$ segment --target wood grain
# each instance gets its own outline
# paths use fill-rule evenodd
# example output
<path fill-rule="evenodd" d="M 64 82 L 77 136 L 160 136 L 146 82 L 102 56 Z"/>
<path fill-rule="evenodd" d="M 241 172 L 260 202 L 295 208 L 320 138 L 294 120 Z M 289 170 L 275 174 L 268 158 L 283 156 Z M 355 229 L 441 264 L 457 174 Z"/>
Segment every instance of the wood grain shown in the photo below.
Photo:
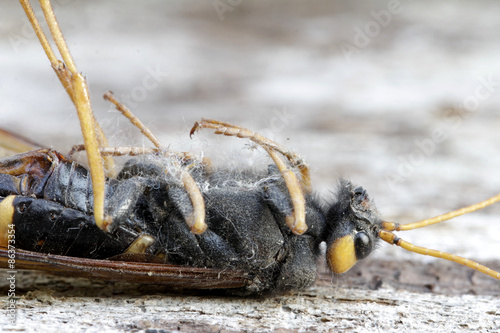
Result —
<path fill-rule="evenodd" d="M 499 85 L 500 5 L 494 1 L 372 1 L 368 4 L 320 0 L 306 2 L 261 1 L 234 5 L 220 17 L 212 2 L 173 1 L 168 4 L 150 2 L 139 5 L 135 2 L 59 1 L 55 11 L 78 67 L 88 77 L 95 113 L 114 144 L 143 145 L 146 141 L 99 97 L 111 88 L 161 140 L 172 149 L 203 152 L 217 164 L 229 167 L 266 167 L 266 155 L 244 141 L 201 133 L 190 139 L 188 133 L 193 123 L 203 117 L 236 123 L 272 137 L 303 156 L 311 166 L 313 187 L 327 203 L 339 177 L 344 176 L 365 187 L 375 200 L 383 216 L 391 221 L 412 222 L 486 199 L 499 192 L 500 140 Z M 115 284 L 27 272 L 18 272 L 16 286 L 18 322 L 11 328 L 0 316 L 0 331 L 137 332 L 200 331 L 214 332 L 377 331 L 497 331 L 500 326 L 500 283 L 460 266 L 410 254 L 394 247 L 381 245 L 377 253 L 340 278 L 321 273 L 317 284 L 306 292 L 260 299 L 230 298 L 208 294 L 175 294 L 158 287 Z M 28 27 L 18 3 L 5 4 L 0 15 L 0 45 L 3 59 L 0 64 L 0 126 L 64 152 L 81 141 L 75 112 Z M 499 205 L 445 224 L 399 234 L 414 243 L 462 255 L 500 269 Z M 399 4 L 386 26 L 375 24 L 390 4 Z M 0 278 L 1 304 L 7 304 L 8 281 Z M 351 44 L 358 48 L 348 57 L 341 47 Z M 369 40 L 357 34 L 373 28 Z"/>

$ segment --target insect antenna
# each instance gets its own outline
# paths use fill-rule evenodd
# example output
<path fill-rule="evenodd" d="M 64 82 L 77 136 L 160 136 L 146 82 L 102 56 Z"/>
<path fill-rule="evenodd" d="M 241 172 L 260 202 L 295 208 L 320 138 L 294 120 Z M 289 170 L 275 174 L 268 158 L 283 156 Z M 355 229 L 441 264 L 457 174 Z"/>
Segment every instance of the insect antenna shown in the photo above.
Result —
<path fill-rule="evenodd" d="M 466 207 L 465 207 L 431 218 L 412 223 L 402 224 L 384 221 L 381 225 L 382 227 L 378 234 L 380 238 L 390 244 L 399 246 L 411 252 L 443 259 L 455 262 L 459 264 L 463 265 L 500 280 L 500 272 L 495 271 L 485 266 L 471 260 L 453 254 L 414 245 L 398 237 L 393 231 L 405 231 L 425 227 L 434 224 L 449 220 L 458 216 L 473 212 L 481 209 L 500 201 L 500 194 L 483 201 Z"/>

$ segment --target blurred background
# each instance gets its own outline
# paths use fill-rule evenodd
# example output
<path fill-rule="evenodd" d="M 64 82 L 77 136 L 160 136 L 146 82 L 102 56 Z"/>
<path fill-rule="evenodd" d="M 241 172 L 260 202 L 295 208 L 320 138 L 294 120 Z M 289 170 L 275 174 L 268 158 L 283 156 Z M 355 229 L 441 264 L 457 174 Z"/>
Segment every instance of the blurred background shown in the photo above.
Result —
<path fill-rule="evenodd" d="M 208 130 L 189 139 L 189 128 L 202 117 L 232 122 L 265 134 L 303 156 L 311 167 L 314 187 L 326 202 L 331 201 L 338 178 L 345 177 L 365 187 L 375 200 L 384 218 L 401 222 L 412 222 L 480 201 L 500 192 L 500 37 L 500 3 L 493 1 L 371 1 L 360 4 L 350 1 L 310 1 L 306 3 L 278 1 L 184 1 L 155 2 L 81 1 L 61 0 L 54 3 L 55 11 L 78 68 L 88 79 L 95 113 L 114 145 L 142 145 L 148 143 L 101 96 L 110 89 L 171 149 L 203 152 L 219 165 L 231 167 L 260 167 L 268 163 L 265 152 L 255 149 L 245 140 L 213 136 Z M 0 126 L 64 152 L 82 141 L 74 108 L 49 64 L 18 2 L 2 4 L 0 27 Z M 500 205 L 488 209 L 452 222 L 408 234 L 405 238 L 419 244 L 482 260 L 499 259 Z M 383 245 L 376 255 L 415 259 L 418 263 L 428 259 Z"/>

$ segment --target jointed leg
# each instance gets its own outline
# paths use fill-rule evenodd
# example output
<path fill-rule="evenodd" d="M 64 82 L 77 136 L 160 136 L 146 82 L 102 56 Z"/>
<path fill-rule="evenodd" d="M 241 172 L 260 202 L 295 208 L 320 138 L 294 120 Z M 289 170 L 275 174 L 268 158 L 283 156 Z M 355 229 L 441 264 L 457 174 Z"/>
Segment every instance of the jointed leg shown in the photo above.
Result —
<path fill-rule="evenodd" d="M 219 134 L 227 136 L 236 136 L 240 138 L 247 138 L 263 147 L 267 147 L 282 154 L 289 160 L 293 167 L 297 167 L 301 173 L 301 180 L 300 184 L 303 190 L 307 193 L 311 192 L 310 175 L 310 171 L 306 163 L 300 156 L 281 145 L 255 132 L 237 125 L 210 119 L 203 119 L 199 122 L 196 122 L 190 132 L 191 137 L 198 129 L 208 128 L 215 129 L 215 134 Z"/>
<path fill-rule="evenodd" d="M 278 167 L 284 179 L 289 192 L 292 203 L 294 216 L 286 216 L 286 221 L 288 226 L 293 233 L 300 235 L 304 233 L 307 229 L 307 225 L 305 221 L 305 199 L 302 190 L 296 177 L 293 171 L 289 170 L 280 156 L 273 150 L 267 146 L 263 146 L 265 150 L 266 150 Z"/>
<path fill-rule="evenodd" d="M 103 160 L 99 152 L 100 145 L 104 144 L 105 138 L 93 115 L 88 90 L 85 79 L 77 70 L 54 15 L 53 10 L 48 0 L 40 0 L 40 4 L 53 38 L 63 59 L 64 63 L 58 60 L 44 34 L 28 0 L 20 0 L 23 7 L 52 65 L 52 66 L 73 102 L 77 110 L 88 158 L 94 197 L 94 216 L 96 224 L 99 228 L 106 230 L 108 225 L 111 223 L 110 219 L 104 216 L 105 178 Z M 108 161 L 108 168 L 113 163 Z"/>
<path fill-rule="evenodd" d="M 162 149 L 162 144 L 150 130 L 123 104 L 116 99 L 111 91 L 109 91 L 104 94 L 104 99 L 109 101 L 113 103 L 118 111 L 119 111 L 135 126 L 155 145 L 158 149 Z"/>
<path fill-rule="evenodd" d="M 172 159 L 175 170 L 179 172 L 181 181 L 189 196 L 193 207 L 193 214 L 186 221 L 192 232 L 196 234 L 201 234 L 206 230 L 207 226 L 205 222 L 205 206 L 202 194 L 198 186 L 195 181 L 186 169 L 182 167 L 176 159 Z M 105 99 L 111 101 L 121 113 L 149 139 L 155 146 L 158 153 L 166 156 L 173 155 L 180 156 L 181 153 L 170 152 L 165 149 L 161 143 L 151 131 L 124 105 L 114 98 L 112 92 L 108 91 L 104 96 Z M 136 149 L 132 149 L 130 152 L 136 152 L 138 151 Z"/>
<path fill-rule="evenodd" d="M 116 157 L 121 156 L 128 156 L 161 155 L 165 157 L 171 157 L 181 161 L 181 164 L 189 164 L 197 159 L 193 154 L 188 152 L 167 151 L 163 148 L 149 147 L 123 146 L 118 147 L 105 147 L 100 149 L 100 152 L 103 157 L 110 156 Z M 201 162 L 206 172 L 210 173 L 212 169 L 212 163 L 210 159 L 204 156 L 201 161 Z M 74 145 L 68 155 L 70 157 L 78 152 L 85 151 L 85 145 Z"/>
<path fill-rule="evenodd" d="M 289 192 L 294 209 L 293 216 L 286 217 L 288 227 L 296 234 L 302 234 L 308 229 L 305 220 L 305 201 L 303 191 L 310 192 L 310 184 L 309 169 L 299 156 L 284 147 L 265 137 L 248 129 L 228 123 L 203 118 L 200 122 L 196 122 L 191 131 L 190 136 L 200 129 L 207 128 L 215 129 L 215 133 L 230 136 L 236 136 L 242 138 L 247 138 L 260 145 L 266 150 L 278 167 L 284 179 Z M 291 164 L 299 168 L 302 176 L 302 182 L 299 182 L 294 173 L 288 169 L 284 161 L 277 153 L 277 152 L 287 157 Z"/>

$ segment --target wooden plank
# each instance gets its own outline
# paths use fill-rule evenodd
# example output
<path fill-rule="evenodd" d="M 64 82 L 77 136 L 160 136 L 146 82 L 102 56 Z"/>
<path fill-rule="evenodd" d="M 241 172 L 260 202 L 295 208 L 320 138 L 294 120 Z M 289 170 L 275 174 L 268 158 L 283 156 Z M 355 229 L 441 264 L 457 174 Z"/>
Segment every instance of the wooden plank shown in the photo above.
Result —
<path fill-rule="evenodd" d="M 368 6 L 350 2 L 293 2 L 285 12 L 280 1 L 236 4 L 220 18 L 213 3 L 173 2 L 169 4 L 150 3 L 139 6 L 135 3 L 88 2 L 61 2 L 55 10 L 78 67 L 87 75 L 97 116 L 114 142 L 142 144 L 143 140 L 98 97 L 110 88 L 169 146 L 176 150 L 202 150 L 218 164 L 261 166 L 268 163 L 263 154 L 248 148 L 247 142 L 200 133 L 192 141 L 187 134 L 194 121 L 206 116 L 239 124 L 266 133 L 304 156 L 312 167 L 313 187 L 327 200 L 339 176 L 345 176 L 366 187 L 386 219 L 409 223 L 479 201 L 499 192 L 500 97 L 497 85 L 500 5 L 495 1 L 467 2 L 439 1 L 402 2 L 389 21 L 365 46 L 355 45 L 357 32 L 377 23 L 374 14 L 389 10 L 389 2 L 373 1 Z M 401 249 L 382 245 L 375 255 L 341 278 L 322 276 L 317 285 L 303 293 L 257 299 L 223 297 L 209 294 L 185 295 L 173 294 L 161 288 L 108 283 L 33 273 L 16 274 L 17 326 L 11 329 L 1 316 L 0 330 L 22 331 L 114 332 L 158 330 L 237 332 L 242 331 L 426 331 L 497 331 L 500 325 L 499 283 L 458 266 L 404 253 Z M 65 152 L 81 141 L 74 111 L 28 27 L 17 2 L 2 6 L 0 46 L 8 60 L 0 62 L 2 105 L 0 112 L 1 126 Z M 414 243 L 456 253 L 499 268 L 500 206 L 424 230 L 400 234 Z M 9 286 L 4 274 L 0 282 L 0 304 L 6 304 Z M 342 42 L 357 46 L 349 60 L 341 49 Z M 477 107 L 464 113 L 463 105 L 477 101 Z"/>

